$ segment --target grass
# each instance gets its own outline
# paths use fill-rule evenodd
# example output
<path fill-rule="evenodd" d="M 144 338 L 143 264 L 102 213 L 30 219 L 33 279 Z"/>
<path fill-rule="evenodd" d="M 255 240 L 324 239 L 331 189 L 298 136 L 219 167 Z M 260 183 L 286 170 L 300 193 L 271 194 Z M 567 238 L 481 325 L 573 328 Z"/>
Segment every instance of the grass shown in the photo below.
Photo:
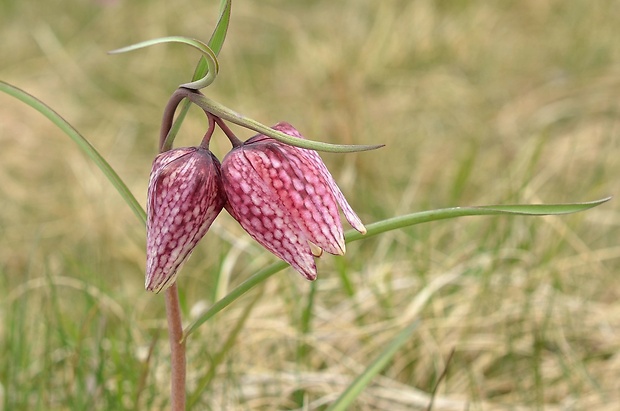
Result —
<path fill-rule="evenodd" d="M 322 156 L 365 223 L 424 209 L 477 204 L 584 201 L 618 193 L 620 57 L 616 2 L 561 1 L 515 2 L 342 1 L 286 2 L 235 2 L 229 36 L 220 57 L 221 71 L 208 96 L 269 125 L 285 118 L 309 137 L 334 143 L 387 144 L 377 152 Z M 312 286 L 289 269 L 276 275 L 203 325 L 188 340 L 189 397 L 195 410 L 325 409 L 408 323 L 419 320 L 414 336 L 356 401 L 356 410 L 424 409 L 441 374 L 448 367 L 433 404 L 434 410 L 495 409 L 615 409 L 620 397 L 619 282 L 619 210 L 616 200 L 585 213 L 561 217 L 477 217 L 421 225 L 350 244 L 346 257 L 324 256 L 319 263 L 319 280 Z M 161 409 L 168 405 L 167 347 L 162 297 L 143 292 L 144 229 L 103 176 L 62 133 L 36 112 L 0 94 L 0 199 L 0 402 L 4 410 Z M 120 56 L 106 56 L 105 51 L 157 36 L 184 34 L 207 40 L 220 2 L 95 2 L 13 2 L 0 0 L 0 24 L 4 40 L 0 77 L 42 98 L 92 141 L 144 204 L 148 172 L 156 149 L 159 121 L 164 104 L 176 85 L 188 81 L 199 55 L 185 46 L 168 45 Z M 226 213 L 221 215 L 180 274 L 179 284 L 186 323 L 242 281 L 275 260 L 248 237 Z M 176 144 L 193 145 L 206 129 L 202 117 L 191 111 Z M 217 135 L 211 146 L 220 158 L 230 149 Z"/>

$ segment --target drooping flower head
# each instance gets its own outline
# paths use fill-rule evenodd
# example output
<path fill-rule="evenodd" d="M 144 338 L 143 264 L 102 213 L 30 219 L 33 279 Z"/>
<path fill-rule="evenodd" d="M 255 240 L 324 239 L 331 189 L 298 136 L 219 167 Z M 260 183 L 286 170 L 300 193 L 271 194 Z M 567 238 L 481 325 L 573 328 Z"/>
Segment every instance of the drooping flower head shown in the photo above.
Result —
<path fill-rule="evenodd" d="M 225 204 L 225 195 L 222 187 L 220 165 L 219 161 L 208 149 L 201 147 L 177 148 L 160 154 L 153 161 L 149 183 L 147 199 L 147 247 L 146 290 L 158 292 L 173 284 L 180 266 L 187 259 L 198 242 L 204 235 Z"/>
<path fill-rule="evenodd" d="M 222 177 L 227 199 L 226 209 L 254 239 L 270 251 L 288 263 L 309 280 L 316 279 L 316 265 L 313 257 L 321 254 L 322 250 L 332 254 L 344 255 L 345 247 L 343 231 L 338 209 L 339 205 L 350 224 L 360 232 L 365 233 L 365 227 L 350 206 L 321 159 L 315 151 L 287 145 L 260 133 L 228 152 L 222 163 Z M 280 122 L 272 128 L 294 137 L 304 138 L 291 124 Z"/>

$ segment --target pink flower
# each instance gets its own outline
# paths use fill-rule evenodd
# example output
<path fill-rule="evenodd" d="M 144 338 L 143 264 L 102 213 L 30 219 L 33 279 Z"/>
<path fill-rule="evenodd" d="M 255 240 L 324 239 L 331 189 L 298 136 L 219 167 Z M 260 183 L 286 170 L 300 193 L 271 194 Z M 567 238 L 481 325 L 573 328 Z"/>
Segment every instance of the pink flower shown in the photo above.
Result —
<path fill-rule="evenodd" d="M 341 255 L 345 253 L 345 241 L 338 209 L 339 204 L 350 224 L 363 234 L 367 230 L 346 200 L 318 154 L 314 151 L 287 145 L 259 133 L 227 154 L 222 163 L 222 177 L 227 199 L 226 209 L 254 239 L 274 254 L 288 263 L 309 280 L 316 279 L 316 266 L 313 256 L 320 256 L 323 250 L 329 253 Z M 281 122 L 272 128 L 294 137 L 303 138 L 296 129 L 287 123 Z"/>
<path fill-rule="evenodd" d="M 173 284 L 180 266 L 187 259 L 198 242 L 204 235 L 225 204 L 225 196 L 221 182 L 220 163 L 210 151 L 201 147 L 191 147 L 171 150 L 158 155 L 153 162 L 149 183 L 147 201 L 147 247 L 146 290 L 158 292 Z"/>

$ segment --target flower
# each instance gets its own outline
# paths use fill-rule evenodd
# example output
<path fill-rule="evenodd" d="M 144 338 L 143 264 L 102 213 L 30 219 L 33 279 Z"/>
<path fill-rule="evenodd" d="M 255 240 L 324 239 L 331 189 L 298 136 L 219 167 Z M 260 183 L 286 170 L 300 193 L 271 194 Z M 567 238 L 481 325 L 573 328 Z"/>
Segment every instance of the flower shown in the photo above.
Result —
<path fill-rule="evenodd" d="M 340 255 L 345 254 L 345 241 L 338 209 L 339 205 L 350 224 L 363 234 L 367 230 L 348 203 L 318 154 L 314 151 L 287 145 L 265 135 L 259 134 L 234 148 L 224 158 L 222 164 L 222 178 L 227 200 L 226 209 L 254 239 L 274 254 L 288 263 L 309 280 L 316 279 L 316 266 L 313 256 L 320 256 L 323 250 L 329 253 Z M 272 128 L 294 137 L 303 138 L 296 128 L 282 121 Z"/>
<path fill-rule="evenodd" d="M 226 201 L 221 182 L 220 162 L 208 149 L 201 147 L 187 147 L 167 151 L 158 155 L 153 162 L 148 188 L 147 203 L 147 246 L 146 289 L 157 293 L 173 284 L 180 266 L 187 259 L 198 242 L 204 235 L 223 207 Z"/>

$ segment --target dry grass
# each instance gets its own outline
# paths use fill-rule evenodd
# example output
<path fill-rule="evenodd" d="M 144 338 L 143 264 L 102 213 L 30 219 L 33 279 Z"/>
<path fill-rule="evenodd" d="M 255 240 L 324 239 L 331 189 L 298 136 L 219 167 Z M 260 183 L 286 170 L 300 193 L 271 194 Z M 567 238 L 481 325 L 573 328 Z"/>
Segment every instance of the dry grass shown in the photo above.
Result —
<path fill-rule="evenodd" d="M 620 5 L 611 1 L 446 2 L 390 0 L 287 2 L 235 2 L 231 30 L 221 58 L 222 73 L 208 95 L 269 125 L 285 118 L 311 138 L 340 143 L 386 143 L 385 149 L 371 153 L 323 156 L 364 222 L 428 208 L 490 203 L 587 201 L 619 192 L 620 183 L 620 37 L 615 19 Z M 302 318 L 308 306 L 310 284 L 288 271 L 274 277 L 201 328 L 189 341 L 190 391 L 199 386 L 221 348 L 227 350 L 208 387 L 197 396 L 194 409 L 319 409 L 334 399 L 408 321 L 421 319 L 415 336 L 357 401 L 356 410 L 424 410 L 440 374 L 449 367 L 435 399 L 434 410 L 556 409 L 561 410 L 615 410 L 620 400 L 619 209 L 616 200 L 584 214 L 557 218 L 472 218 L 419 226 L 350 245 L 346 258 L 324 257 L 320 263 L 309 331 L 303 330 Z M 1 94 L 0 129 L 0 294 L 0 393 L 4 409 L 162 409 L 167 402 L 166 347 L 163 328 L 163 299 L 143 292 L 144 230 L 96 168 L 52 124 L 21 104 Z M 3 44 L 0 78 L 41 97 L 89 138 L 143 202 L 162 108 L 172 90 L 191 75 L 197 56 L 182 46 L 162 46 L 123 56 L 107 56 L 104 51 L 144 39 L 178 33 L 207 39 L 219 2 L 49 2 L 42 4 L 0 1 Z M 179 282 L 187 319 L 274 259 L 250 240 L 228 215 L 221 215 L 184 270 Z M 190 115 L 178 143 L 195 145 L 206 127 L 200 115 Z M 236 341 L 223 347 L 231 330 L 244 318 L 244 310 L 250 310 Z M 213 148 L 220 157 L 229 149 L 220 137 Z M 351 290 L 342 285 L 342 275 L 351 280 Z"/>

